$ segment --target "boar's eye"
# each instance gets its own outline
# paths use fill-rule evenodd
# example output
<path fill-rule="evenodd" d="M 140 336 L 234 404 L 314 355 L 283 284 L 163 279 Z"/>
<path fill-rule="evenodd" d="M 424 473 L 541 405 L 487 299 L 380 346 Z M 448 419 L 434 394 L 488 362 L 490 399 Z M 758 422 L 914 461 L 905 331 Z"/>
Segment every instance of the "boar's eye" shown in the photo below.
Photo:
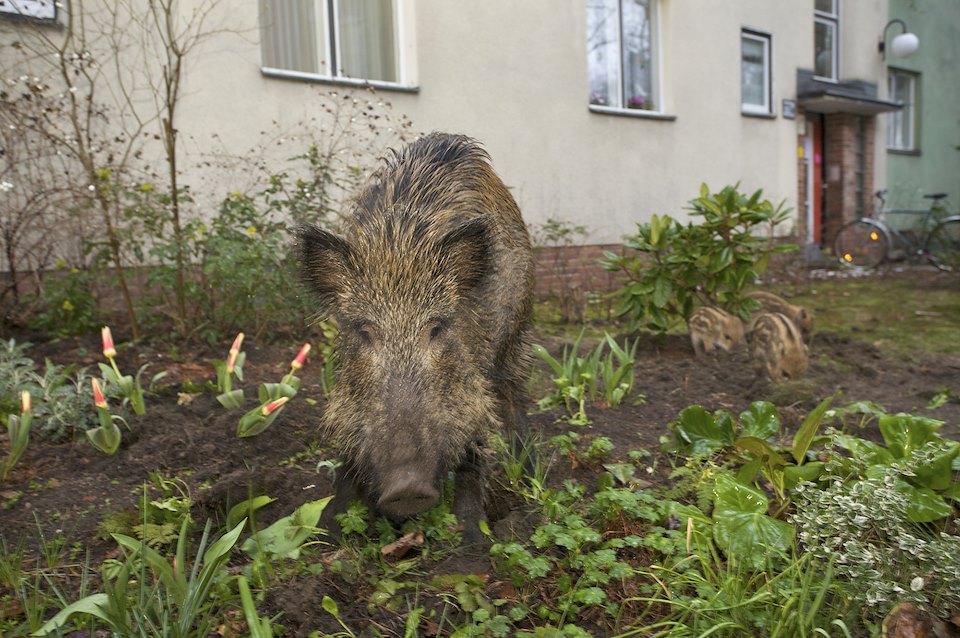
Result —
<path fill-rule="evenodd" d="M 362 342 L 366 345 L 373 345 L 374 340 L 372 332 L 368 326 L 357 326 L 357 332 Z"/>
<path fill-rule="evenodd" d="M 443 321 L 439 319 L 434 319 L 428 324 L 429 330 L 429 340 L 432 341 L 436 340 L 437 338 L 441 336 L 444 330 L 445 326 Z"/>

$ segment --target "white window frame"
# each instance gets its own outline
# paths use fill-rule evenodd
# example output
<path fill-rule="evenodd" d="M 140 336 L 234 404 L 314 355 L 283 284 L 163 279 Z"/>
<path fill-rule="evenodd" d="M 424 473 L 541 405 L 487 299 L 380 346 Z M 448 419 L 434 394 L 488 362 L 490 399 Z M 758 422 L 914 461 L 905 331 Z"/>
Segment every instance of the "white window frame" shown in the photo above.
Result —
<path fill-rule="evenodd" d="M 618 26 L 616 33 L 617 67 L 618 105 L 614 106 L 605 105 L 589 104 L 590 111 L 623 114 L 627 114 L 646 117 L 673 119 L 673 116 L 665 116 L 662 80 L 662 73 L 660 9 L 659 5 L 661 0 L 650 0 L 650 10 L 651 16 L 649 20 L 652 41 L 651 52 L 651 90 L 653 94 L 654 109 L 633 109 L 626 106 L 627 98 L 624 91 L 623 46 L 622 41 L 622 26 Z M 621 13 L 623 0 L 617 0 L 617 14 L 616 18 L 618 25 L 622 25 Z"/>
<path fill-rule="evenodd" d="M 296 79 L 313 80 L 362 87 L 372 86 L 377 88 L 417 90 L 409 85 L 406 71 L 404 21 L 405 12 L 404 0 L 392 0 L 393 6 L 395 53 L 397 64 L 397 81 L 389 81 L 351 77 L 340 74 L 340 70 L 331 65 L 330 60 L 342 60 L 340 46 L 339 3 L 351 0 L 314 0 L 318 17 L 314 29 L 318 32 L 321 28 L 323 33 L 316 33 L 318 43 L 322 43 L 323 51 L 319 52 L 324 62 L 323 66 L 326 72 L 312 73 L 263 65 L 260 70 L 264 75 Z M 286 0 L 272 0 L 277 3 Z"/>
<path fill-rule="evenodd" d="M 760 105 L 745 102 L 743 95 L 743 79 L 741 73 L 741 112 L 745 114 L 768 115 L 773 114 L 773 101 L 772 97 L 773 87 L 773 66 L 772 62 L 773 48 L 772 38 L 770 34 L 755 30 L 744 28 L 741 32 L 741 65 L 742 63 L 742 45 L 744 39 L 760 42 L 763 46 L 763 76 L 764 84 L 763 88 L 764 104 Z"/>
<path fill-rule="evenodd" d="M 58 16 L 57 2 L 54 0 L 0 0 L 0 14 L 6 14 L 14 16 L 46 21 L 56 21 Z"/>
<path fill-rule="evenodd" d="M 840 39 L 840 17 L 839 4 L 840 0 L 832 0 L 832 4 L 833 8 L 831 12 L 823 11 L 815 9 L 815 16 L 814 20 L 815 24 L 823 24 L 832 29 L 833 33 L 831 52 L 831 74 L 828 76 L 820 76 L 816 75 L 817 65 L 815 59 L 813 67 L 815 79 L 836 82 L 839 80 L 839 61 Z M 814 42 L 814 54 L 816 57 L 816 42 Z"/>
<path fill-rule="evenodd" d="M 890 151 L 908 153 L 916 153 L 919 149 L 917 141 L 917 86 L 919 74 L 904 71 L 891 68 L 888 71 L 888 94 L 892 99 L 894 95 L 893 86 L 894 81 L 908 82 L 909 94 L 903 109 L 890 113 L 888 117 L 887 148 Z M 901 128 L 905 129 L 908 136 L 904 145 L 896 145 L 896 139 L 901 136 L 895 133 Z"/>

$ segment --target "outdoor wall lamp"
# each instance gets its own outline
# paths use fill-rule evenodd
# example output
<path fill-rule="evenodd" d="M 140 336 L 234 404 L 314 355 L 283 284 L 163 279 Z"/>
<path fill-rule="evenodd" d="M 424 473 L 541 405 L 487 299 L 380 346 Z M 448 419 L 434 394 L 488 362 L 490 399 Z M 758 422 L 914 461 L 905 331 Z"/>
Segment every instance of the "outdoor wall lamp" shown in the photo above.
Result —
<path fill-rule="evenodd" d="M 902 27 L 903 31 L 902 33 L 894 37 L 890 45 L 890 50 L 895 57 L 903 58 L 911 55 L 917 51 L 919 47 L 919 39 L 915 34 L 908 32 L 905 22 L 899 19 L 893 19 L 886 24 L 883 30 L 882 39 L 877 48 L 885 60 L 887 34 L 887 30 L 891 25 L 898 24 Z"/>

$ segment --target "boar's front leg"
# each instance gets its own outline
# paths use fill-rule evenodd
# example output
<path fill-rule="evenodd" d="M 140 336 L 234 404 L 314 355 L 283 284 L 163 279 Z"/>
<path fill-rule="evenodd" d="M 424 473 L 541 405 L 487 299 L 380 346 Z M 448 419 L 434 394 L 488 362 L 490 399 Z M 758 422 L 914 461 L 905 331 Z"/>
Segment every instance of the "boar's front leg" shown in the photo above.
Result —
<path fill-rule="evenodd" d="M 477 443 L 470 445 L 462 462 L 455 472 L 454 481 L 454 496 L 453 511 L 463 528 L 462 544 L 467 545 L 481 543 L 484 539 L 478 523 L 486 518 L 484 508 L 487 471 L 486 460 L 478 448 Z"/>

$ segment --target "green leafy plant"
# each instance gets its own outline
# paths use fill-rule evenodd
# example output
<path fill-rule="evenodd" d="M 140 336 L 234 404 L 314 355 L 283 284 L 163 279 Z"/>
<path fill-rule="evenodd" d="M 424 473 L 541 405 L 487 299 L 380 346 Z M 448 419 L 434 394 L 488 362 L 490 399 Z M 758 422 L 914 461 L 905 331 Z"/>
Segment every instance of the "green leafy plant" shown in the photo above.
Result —
<path fill-rule="evenodd" d="M 851 455 L 849 460 L 835 456 L 830 459 L 852 480 L 883 477 L 892 469 L 900 476 L 897 487 L 907 500 L 907 519 L 914 523 L 929 523 L 951 516 L 954 510 L 949 501 L 960 501 L 960 442 L 942 439 L 937 432 L 944 422 L 914 415 L 899 414 L 880 416 L 879 429 L 886 446 L 840 433 L 834 435 L 834 441 Z"/>
<path fill-rule="evenodd" d="M 566 409 L 568 422 L 575 425 L 583 425 L 590 422 L 586 414 L 587 401 L 596 403 L 603 399 L 606 406 L 613 407 L 620 404 L 633 388 L 634 375 L 633 370 L 637 340 L 631 346 L 628 339 L 622 347 L 607 333 L 593 351 L 581 356 L 580 350 L 584 334 L 582 330 L 571 347 L 564 346 L 560 360 L 555 359 L 541 344 L 533 344 L 534 353 L 548 365 L 553 375 L 552 381 L 554 388 L 538 401 L 540 409 L 550 409 L 563 405 Z M 604 358 L 605 349 L 610 350 Z"/>
<path fill-rule="evenodd" d="M 33 430 L 38 437 L 55 443 L 73 439 L 78 435 L 96 426 L 98 421 L 95 415 L 90 412 L 88 393 L 90 379 L 86 368 L 75 369 L 73 365 L 63 367 L 46 360 L 42 374 L 32 371 L 26 372 L 24 384 L 20 387 L 27 388 L 35 396 Z"/>
<path fill-rule="evenodd" d="M 728 474 L 722 473 L 717 476 L 714 487 L 714 503 L 712 515 L 714 540 L 727 556 L 734 556 L 756 569 L 766 565 L 773 553 L 785 558 L 792 545 L 794 530 L 793 526 L 768 515 L 769 499 L 759 490 L 741 484 Z"/>
<path fill-rule="evenodd" d="M 218 402 L 224 407 L 229 409 L 243 407 L 244 393 L 242 389 L 233 389 L 232 385 L 234 376 L 238 381 L 243 382 L 243 365 L 247 354 L 241 351 L 244 335 L 241 331 L 236 337 L 231 347 L 226 361 L 214 360 L 213 364 L 217 375 L 217 388 L 220 393 L 217 397 Z"/>
<path fill-rule="evenodd" d="M 709 636 L 732 638 L 751 635 L 774 636 L 854 636 L 849 627 L 857 621 L 845 595 L 844 582 L 838 578 L 830 563 L 821 564 L 808 554 L 794 555 L 781 570 L 755 570 L 739 560 L 728 560 L 718 554 L 707 537 L 694 533 L 700 539 L 697 551 L 678 561 L 641 570 L 637 577 L 659 584 L 654 592 L 631 599 L 628 603 L 646 605 L 645 609 L 653 611 L 653 623 L 641 618 L 628 633 L 636 635 L 677 636 Z"/>
<path fill-rule="evenodd" d="M 768 441 L 781 431 L 781 421 L 779 413 L 774 405 L 765 401 L 758 401 L 751 404 L 750 408 L 741 414 L 738 422 L 728 410 L 718 410 L 712 414 L 699 405 L 690 406 L 681 411 L 677 420 L 667 425 L 673 436 L 660 438 L 664 449 L 690 455 L 707 454 L 734 447 L 738 439 L 749 437 L 763 441 Z"/>
<path fill-rule="evenodd" d="M 122 417 L 110 414 L 107 402 L 99 382 L 95 377 L 91 381 L 96 409 L 100 423 L 100 427 L 85 431 L 87 438 L 94 447 L 103 452 L 111 455 L 115 453 L 119 447 L 122 437 L 120 430 L 115 421 L 125 422 Z"/>
<path fill-rule="evenodd" d="M 634 367 L 636 350 L 640 339 L 635 339 L 632 344 L 626 339 L 622 348 L 609 334 L 605 334 L 604 342 L 610 350 L 599 364 L 598 373 L 603 394 L 604 403 L 609 407 L 615 407 L 621 404 L 625 397 L 629 395 L 633 388 L 634 382 Z"/>
<path fill-rule="evenodd" d="M 662 516 L 653 496 L 643 491 L 602 485 L 592 496 L 586 497 L 584 488 L 567 481 L 562 488 L 545 490 L 539 503 L 544 522 L 535 529 L 528 541 L 496 542 L 489 550 L 498 571 L 517 591 L 516 599 L 505 602 L 496 612 L 505 624 L 503 635 L 523 635 L 527 628 L 576 626 L 578 617 L 594 617 L 615 609 L 636 572 L 628 560 L 643 544 L 643 537 L 629 531 Z"/>
<path fill-rule="evenodd" d="M 20 413 L 21 403 L 20 392 L 35 373 L 34 361 L 25 354 L 31 343 L 17 343 L 15 339 L 11 339 L 0 343 L 0 411 L 0 415 L 16 414 Z"/>
<path fill-rule="evenodd" d="M 255 559 L 260 556 L 296 559 L 299 555 L 301 548 L 306 541 L 320 531 L 316 526 L 331 497 L 326 497 L 321 499 L 308 502 L 300 506 L 291 514 L 278 520 L 268 527 L 255 533 L 245 541 L 241 548 L 246 553 Z"/>
<path fill-rule="evenodd" d="M 687 320 L 695 307 L 702 305 L 716 305 L 732 311 L 745 318 L 758 307 L 755 301 L 741 299 L 741 291 L 765 271 L 770 254 L 796 249 L 791 245 L 774 246 L 772 241 L 759 236 L 760 229 L 771 236 L 774 227 L 788 218 L 789 210 L 762 199 L 762 191 L 758 190 L 749 197 L 738 191 L 739 185 L 729 186 L 714 194 L 703 184 L 698 198 L 690 201 L 690 214 L 702 219 L 700 223 L 684 225 L 668 216 L 654 215 L 649 223 L 639 224 L 637 232 L 627 237 L 624 246 L 636 253 L 623 255 L 606 252 L 603 264 L 606 269 L 622 273 L 625 279 L 624 286 L 612 294 L 617 300 L 617 314 L 628 318 L 633 329 L 645 326 L 656 331 L 665 331 L 674 323 Z"/>
<path fill-rule="evenodd" d="M 211 523 L 207 521 L 192 567 L 187 560 L 188 521 L 184 519 L 178 539 L 175 556 L 171 562 L 142 541 L 116 533 L 114 538 L 126 555 L 126 559 L 116 569 L 104 574 L 104 592 L 85 597 L 65 607 L 34 634 L 42 636 L 60 632 L 74 616 L 95 617 L 119 636 L 171 636 L 179 638 L 209 634 L 216 619 L 210 594 L 215 584 L 227 578 L 227 573 L 223 568 L 239 538 L 246 521 L 241 522 L 208 546 Z M 129 585 L 131 578 L 139 585 L 133 598 Z M 148 574 L 153 574 L 154 584 L 150 587 Z"/>
<path fill-rule="evenodd" d="M 69 336 L 87 334 L 96 330 L 99 325 L 98 303 L 94 292 L 95 271 L 85 267 L 70 267 L 65 260 L 61 259 L 56 262 L 57 271 L 52 272 L 43 277 L 41 286 L 36 297 L 32 302 L 35 307 L 35 312 L 30 323 L 32 327 L 55 334 Z"/>
<path fill-rule="evenodd" d="M 122 375 L 115 360 L 116 353 L 111 332 L 109 327 L 104 326 L 101 330 L 103 353 L 111 365 L 98 364 L 101 371 L 108 382 L 118 388 L 120 393 L 131 405 L 135 414 L 142 415 L 146 413 L 143 390 L 140 379 L 147 366 L 142 366 L 135 375 Z M 154 376 L 152 383 L 165 376 L 166 372 L 162 372 Z"/>
<path fill-rule="evenodd" d="M 943 615 L 960 606 L 960 537 L 955 533 L 937 533 L 937 527 L 911 521 L 912 498 L 902 489 L 904 480 L 903 471 L 888 465 L 877 475 L 853 482 L 837 475 L 821 490 L 805 483 L 797 488 L 796 513 L 792 518 L 800 543 L 819 565 L 831 562 L 837 575 L 843 578 L 848 595 L 861 606 L 864 617 L 878 621 L 898 602 L 911 602 L 927 612 Z"/>
<path fill-rule="evenodd" d="M 310 344 L 304 344 L 292 362 L 290 372 L 284 376 L 279 383 L 261 384 L 259 388 L 259 398 L 261 405 L 245 414 L 238 423 L 237 436 L 242 437 L 256 436 L 264 431 L 276 420 L 286 402 L 295 396 L 299 390 L 301 383 L 300 379 L 294 373 L 302 367 L 311 348 Z"/>
<path fill-rule="evenodd" d="M 10 448 L 6 460 L 0 462 L 0 481 L 6 480 L 10 472 L 25 451 L 29 442 L 29 436 L 33 415 L 30 391 L 23 391 L 21 412 L 20 416 L 11 414 L 7 418 L 7 429 L 10 442 Z"/>
<path fill-rule="evenodd" d="M 244 616 L 251 638 L 273 638 L 273 632 L 271 623 L 269 618 L 263 618 L 259 616 L 250 588 L 248 580 L 244 575 L 240 574 L 237 578 L 238 589 Z"/>

